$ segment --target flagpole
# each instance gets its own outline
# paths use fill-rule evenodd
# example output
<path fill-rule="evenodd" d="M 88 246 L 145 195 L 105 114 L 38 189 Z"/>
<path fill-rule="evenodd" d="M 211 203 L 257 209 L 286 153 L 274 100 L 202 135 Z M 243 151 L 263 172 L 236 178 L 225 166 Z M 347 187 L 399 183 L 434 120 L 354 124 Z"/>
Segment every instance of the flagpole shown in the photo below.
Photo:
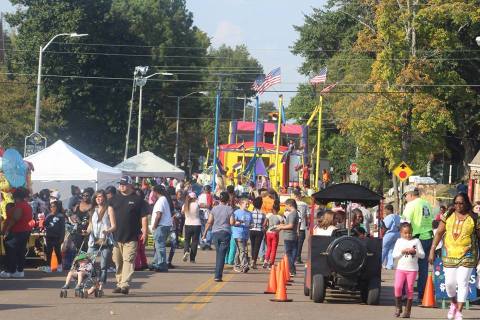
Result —
<path fill-rule="evenodd" d="M 244 172 L 245 168 L 245 149 L 246 149 L 245 145 L 245 141 L 243 139 L 243 148 L 242 163 L 242 172 Z"/>
<path fill-rule="evenodd" d="M 254 124 L 255 122 L 254 139 L 254 154 L 252 159 L 253 163 L 253 180 L 256 185 L 256 172 L 255 168 L 256 164 L 257 148 L 257 141 L 258 123 L 259 103 L 259 97 L 257 93 L 256 98 L 255 117 Z"/>
<path fill-rule="evenodd" d="M 320 95 L 318 111 L 318 121 L 317 136 L 317 140 L 316 161 L 316 172 L 315 176 L 316 180 L 315 181 L 316 189 L 319 190 L 320 164 L 320 151 L 321 137 L 322 117 L 323 99 L 322 95 Z"/>
<path fill-rule="evenodd" d="M 217 153 L 219 129 L 220 104 L 220 99 L 222 87 L 222 79 L 220 76 L 220 79 L 216 96 L 215 120 L 214 141 L 213 159 L 212 182 L 212 191 L 215 192 L 216 186 L 216 175 L 217 167 L 218 155 Z"/>
<path fill-rule="evenodd" d="M 279 95 L 278 116 L 278 123 L 277 127 L 276 144 L 275 165 L 275 187 L 278 192 L 280 188 L 279 167 L 279 152 L 281 140 L 281 132 L 282 114 L 281 109 L 283 97 L 282 95 Z"/>

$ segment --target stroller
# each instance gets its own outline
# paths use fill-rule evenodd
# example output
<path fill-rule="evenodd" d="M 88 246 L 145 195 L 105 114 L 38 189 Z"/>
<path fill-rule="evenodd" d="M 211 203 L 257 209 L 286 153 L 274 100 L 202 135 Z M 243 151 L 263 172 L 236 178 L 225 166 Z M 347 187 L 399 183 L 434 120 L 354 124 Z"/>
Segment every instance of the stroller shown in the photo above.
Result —
<path fill-rule="evenodd" d="M 66 285 L 60 290 L 60 298 L 67 298 L 69 286 L 68 285 L 72 278 L 83 278 L 77 284 L 74 291 L 75 297 L 86 298 L 93 294 L 96 297 L 103 297 L 103 289 L 100 289 L 100 267 L 96 260 L 97 257 L 102 248 L 102 245 L 95 253 L 91 254 L 80 251 L 75 257 L 67 277 Z"/>

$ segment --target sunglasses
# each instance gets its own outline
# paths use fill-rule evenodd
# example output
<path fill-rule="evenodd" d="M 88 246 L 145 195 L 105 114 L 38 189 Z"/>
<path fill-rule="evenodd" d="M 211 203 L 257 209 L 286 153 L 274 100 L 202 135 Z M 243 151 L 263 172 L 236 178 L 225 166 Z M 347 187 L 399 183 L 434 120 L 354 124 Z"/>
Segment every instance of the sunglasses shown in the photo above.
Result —
<path fill-rule="evenodd" d="M 82 197 L 89 197 L 89 194 L 83 194 Z"/>

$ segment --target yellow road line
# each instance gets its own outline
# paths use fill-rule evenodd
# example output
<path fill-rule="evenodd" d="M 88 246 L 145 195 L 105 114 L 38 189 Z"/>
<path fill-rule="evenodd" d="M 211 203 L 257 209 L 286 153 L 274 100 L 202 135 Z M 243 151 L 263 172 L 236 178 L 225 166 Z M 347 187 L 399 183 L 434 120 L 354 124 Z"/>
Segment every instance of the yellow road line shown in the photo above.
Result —
<path fill-rule="evenodd" d="M 207 289 L 210 285 L 214 283 L 213 278 L 209 278 L 208 280 L 201 284 L 188 296 L 183 299 L 175 308 L 177 310 L 182 310 L 189 306 L 189 303 L 194 301 L 198 294 Z"/>
<path fill-rule="evenodd" d="M 217 292 L 219 292 L 228 281 L 234 277 L 234 274 L 228 274 L 223 278 L 223 282 L 220 282 L 213 286 L 206 295 L 197 301 L 199 303 L 193 305 L 192 308 L 196 310 L 200 310 L 206 306 L 213 298 Z"/>

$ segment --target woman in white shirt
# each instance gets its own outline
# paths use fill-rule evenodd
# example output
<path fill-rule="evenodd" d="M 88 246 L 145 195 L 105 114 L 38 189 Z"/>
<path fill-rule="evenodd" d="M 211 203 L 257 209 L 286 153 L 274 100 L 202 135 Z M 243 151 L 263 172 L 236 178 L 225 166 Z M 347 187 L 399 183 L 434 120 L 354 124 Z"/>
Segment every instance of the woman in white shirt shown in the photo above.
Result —
<path fill-rule="evenodd" d="M 335 214 L 332 210 L 328 210 L 323 213 L 323 214 L 318 220 L 318 222 L 313 229 L 313 235 L 330 236 L 332 235 L 333 231 L 337 229 L 335 219 Z"/>
<path fill-rule="evenodd" d="M 196 196 L 194 192 L 190 192 L 186 196 L 184 204 L 182 208 L 182 213 L 185 217 L 185 241 L 183 261 L 187 261 L 189 257 L 191 263 L 195 263 L 196 254 L 201 231 L 200 209 L 199 205 L 196 200 Z"/>
<path fill-rule="evenodd" d="M 89 234 L 88 247 L 88 253 L 93 254 L 100 250 L 100 254 L 101 258 L 100 262 L 101 268 L 99 290 L 102 290 L 103 286 L 106 282 L 107 278 L 107 274 L 108 264 L 111 259 L 113 242 L 112 232 L 116 230 L 115 216 L 113 213 L 108 211 L 108 207 L 106 203 L 106 193 L 102 190 L 98 190 L 93 197 L 93 203 L 94 207 L 89 223 L 88 230 Z"/>

